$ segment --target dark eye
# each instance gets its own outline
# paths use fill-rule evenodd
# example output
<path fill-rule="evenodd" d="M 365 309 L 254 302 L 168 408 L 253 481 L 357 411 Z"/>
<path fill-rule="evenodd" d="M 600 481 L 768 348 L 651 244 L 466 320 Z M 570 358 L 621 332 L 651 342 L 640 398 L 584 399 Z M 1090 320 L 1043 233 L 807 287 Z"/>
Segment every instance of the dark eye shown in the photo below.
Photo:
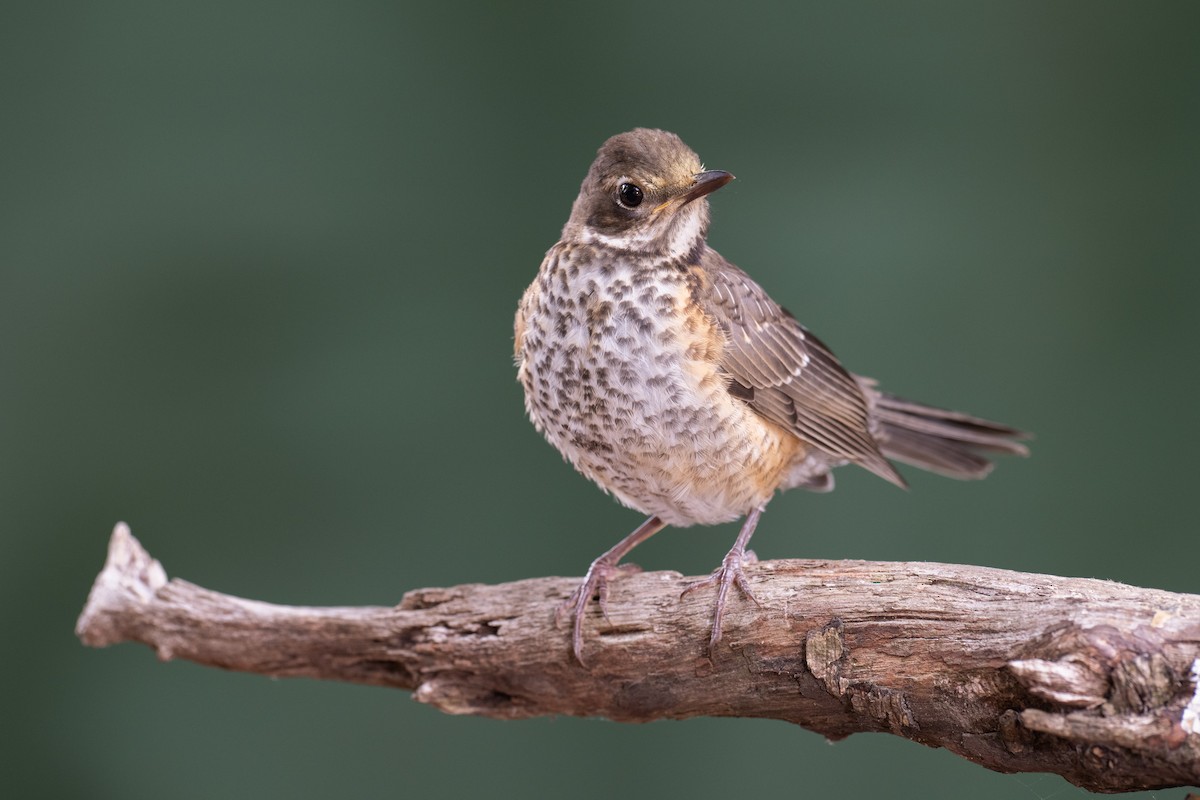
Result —
<path fill-rule="evenodd" d="M 643 200 L 643 190 L 638 186 L 631 183 L 623 183 L 619 186 L 618 195 L 620 203 L 628 208 L 632 208 L 640 205 Z"/>

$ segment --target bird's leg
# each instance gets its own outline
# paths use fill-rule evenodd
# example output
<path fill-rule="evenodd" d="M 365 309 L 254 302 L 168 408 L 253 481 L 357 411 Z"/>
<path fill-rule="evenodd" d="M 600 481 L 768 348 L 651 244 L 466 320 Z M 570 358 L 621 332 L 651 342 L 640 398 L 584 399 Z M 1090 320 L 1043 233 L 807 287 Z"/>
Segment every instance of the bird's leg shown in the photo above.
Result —
<path fill-rule="evenodd" d="M 760 507 L 752 510 L 746 519 L 731 550 L 726 555 L 721 566 L 705 579 L 692 583 L 683 590 L 681 596 L 699 588 L 715 585 L 718 587 L 709 645 L 710 658 L 721 638 L 723 617 L 728 593 L 731 585 L 736 585 L 745 596 L 761 607 L 760 603 L 752 591 L 745 577 L 743 566 L 756 560 L 754 554 L 746 549 L 764 509 Z"/>
<path fill-rule="evenodd" d="M 583 623 L 587 605 L 593 596 L 598 596 L 602 611 L 607 618 L 606 605 L 608 581 L 611 576 L 619 571 L 618 562 L 639 544 L 664 528 L 666 524 L 656 516 L 651 516 L 634 531 L 592 562 L 582 582 L 560 607 L 556 615 L 556 622 L 569 612 L 572 617 L 572 651 L 577 661 L 582 665 Z"/>

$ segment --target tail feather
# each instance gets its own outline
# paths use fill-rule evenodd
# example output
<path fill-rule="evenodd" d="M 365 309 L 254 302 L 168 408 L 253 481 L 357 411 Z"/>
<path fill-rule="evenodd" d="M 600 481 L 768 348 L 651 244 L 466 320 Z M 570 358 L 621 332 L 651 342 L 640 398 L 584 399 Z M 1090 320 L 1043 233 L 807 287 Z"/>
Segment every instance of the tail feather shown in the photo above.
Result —
<path fill-rule="evenodd" d="M 881 425 L 877 436 L 882 452 L 887 456 L 920 468 L 958 479 L 978 479 L 987 475 L 994 464 L 982 453 L 1001 453 L 1026 456 L 1029 449 L 1018 440 L 1031 438 L 1029 434 L 1014 428 L 962 413 L 911 402 L 887 393 L 875 392 L 875 417 Z"/>

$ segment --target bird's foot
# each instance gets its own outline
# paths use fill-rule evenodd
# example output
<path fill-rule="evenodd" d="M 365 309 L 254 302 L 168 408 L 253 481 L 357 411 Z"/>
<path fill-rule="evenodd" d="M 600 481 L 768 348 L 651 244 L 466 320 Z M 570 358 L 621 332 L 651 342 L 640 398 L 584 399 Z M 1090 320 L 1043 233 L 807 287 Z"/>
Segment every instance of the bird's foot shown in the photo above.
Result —
<path fill-rule="evenodd" d="M 758 606 L 763 606 L 750 587 L 744 571 L 744 564 L 757 562 L 757 558 L 753 551 L 744 550 L 736 546 L 724 558 L 721 566 L 708 577 L 690 584 L 681 593 L 681 597 L 695 590 L 715 585 L 717 592 L 708 650 L 710 659 L 722 635 L 722 624 L 730 586 L 736 586 L 744 595 Z"/>
<path fill-rule="evenodd" d="M 559 606 L 555 616 L 556 624 L 561 624 L 562 620 L 569 615 L 572 621 L 572 651 L 576 660 L 583 666 L 582 648 L 583 644 L 583 623 L 588 604 L 593 597 L 597 598 L 599 607 L 604 619 L 608 620 L 607 604 L 610 580 L 620 574 L 641 572 L 641 568 L 634 564 L 625 564 L 619 565 L 611 563 L 602 556 L 591 564 L 583 580 L 569 597 Z"/>
<path fill-rule="evenodd" d="M 623 572 L 638 572 L 641 568 L 630 564 L 617 566 L 621 559 L 640 543 L 666 526 L 657 516 L 651 516 L 636 529 L 610 549 L 592 562 L 583 581 L 559 608 L 556 614 L 556 623 L 569 613 L 572 620 L 572 654 L 582 666 L 583 622 L 588 602 L 597 595 L 602 613 L 607 620 L 608 583 L 611 577 Z"/>

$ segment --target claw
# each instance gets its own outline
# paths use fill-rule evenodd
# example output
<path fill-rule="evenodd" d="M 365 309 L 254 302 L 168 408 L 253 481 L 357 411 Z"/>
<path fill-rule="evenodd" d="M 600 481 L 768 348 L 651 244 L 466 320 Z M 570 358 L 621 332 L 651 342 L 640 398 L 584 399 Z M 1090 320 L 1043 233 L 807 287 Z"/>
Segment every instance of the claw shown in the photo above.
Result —
<path fill-rule="evenodd" d="M 721 566 L 708 577 L 686 586 L 681 593 L 681 597 L 699 588 L 717 585 L 717 593 L 708 648 L 710 659 L 722 637 L 722 626 L 728 594 L 731 586 L 735 586 L 761 609 L 762 604 L 751 589 L 744 571 L 744 564 L 757 562 L 757 556 L 751 551 L 747 551 L 746 547 L 762 512 L 762 508 L 753 510 L 748 516 L 733 547 L 724 558 Z"/>
<path fill-rule="evenodd" d="M 601 557 L 592 563 L 584 579 L 568 598 L 557 608 L 555 616 L 555 624 L 560 625 L 564 617 L 569 613 L 572 620 L 572 653 L 582 666 L 583 624 L 588 604 L 593 598 L 597 599 L 600 610 L 606 622 L 610 622 L 607 609 L 609 586 L 613 577 L 625 573 L 640 572 L 640 568 L 633 564 L 615 565 L 604 562 Z"/>
<path fill-rule="evenodd" d="M 663 528 L 665 524 L 656 517 L 651 517 L 611 549 L 592 562 L 582 582 L 555 612 L 556 626 L 569 612 L 572 622 L 571 648 L 575 659 L 581 666 L 585 665 L 582 653 L 583 645 L 583 623 L 588 604 L 593 597 L 597 597 L 602 615 L 608 620 L 607 605 L 610 577 L 628 571 L 641 571 L 636 565 L 618 565 L 619 561 L 638 544 Z"/>

